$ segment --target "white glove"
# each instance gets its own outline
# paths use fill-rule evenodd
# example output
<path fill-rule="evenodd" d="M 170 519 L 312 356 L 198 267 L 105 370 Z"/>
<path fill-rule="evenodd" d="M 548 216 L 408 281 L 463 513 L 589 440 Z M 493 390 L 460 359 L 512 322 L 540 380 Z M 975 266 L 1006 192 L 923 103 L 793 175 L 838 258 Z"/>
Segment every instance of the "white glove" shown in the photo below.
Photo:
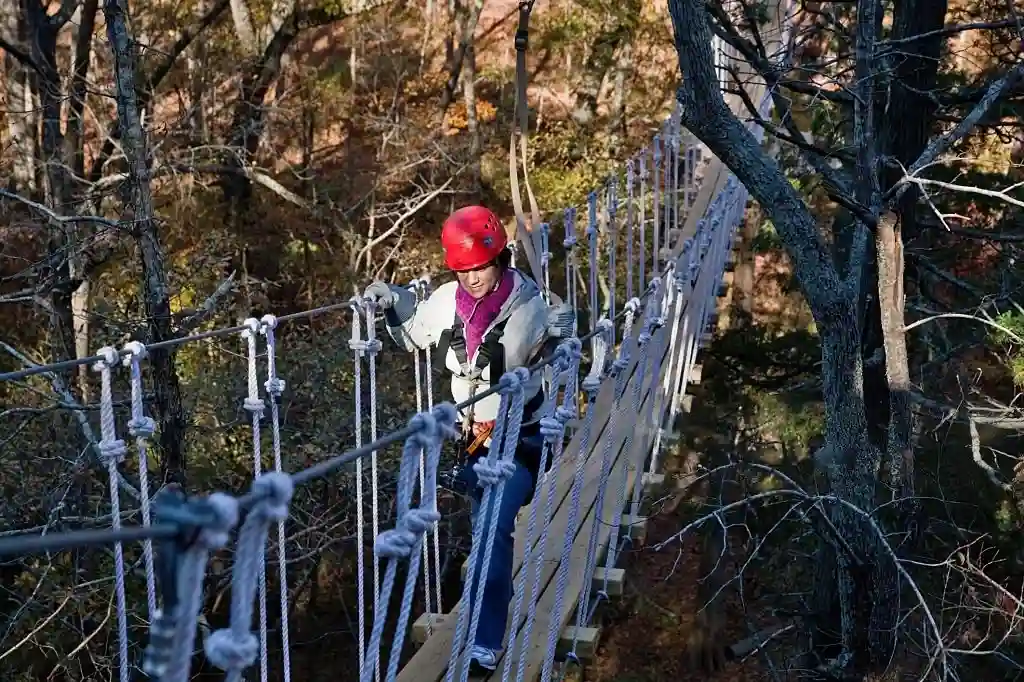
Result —
<path fill-rule="evenodd" d="M 556 338 L 561 339 L 573 337 L 575 334 L 576 322 L 576 313 L 574 309 L 566 303 L 559 303 L 548 307 L 547 316 L 547 333 L 549 338 Z"/>

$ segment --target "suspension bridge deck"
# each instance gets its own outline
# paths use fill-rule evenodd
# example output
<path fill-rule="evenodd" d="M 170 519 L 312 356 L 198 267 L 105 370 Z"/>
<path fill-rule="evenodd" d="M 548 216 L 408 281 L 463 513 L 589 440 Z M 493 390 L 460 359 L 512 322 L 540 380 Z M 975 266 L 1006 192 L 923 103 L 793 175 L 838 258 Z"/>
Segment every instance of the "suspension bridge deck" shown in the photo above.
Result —
<path fill-rule="evenodd" d="M 510 614 L 505 641 L 514 635 L 517 640 L 514 656 L 527 656 L 525 680 L 539 677 L 547 645 L 547 633 L 553 621 L 563 633 L 561 649 L 578 637 L 577 655 L 584 657 L 595 649 L 599 632 L 592 627 L 576 632 L 570 624 L 586 579 L 584 570 L 590 539 L 588 531 L 599 508 L 597 504 L 605 447 L 611 447 L 612 475 L 606 486 L 608 490 L 618 490 L 624 475 L 627 491 L 633 488 L 637 469 L 624 466 L 624 462 L 636 460 L 638 453 L 650 453 L 659 425 L 647 420 L 638 420 L 634 414 L 613 416 L 615 382 L 606 381 L 598 394 L 590 448 L 585 454 L 585 468 L 577 526 L 569 527 L 574 467 L 565 463 L 575 462 L 582 445 L 582 432 L 576 432 L 563 452 L 563 463 L 556 483 L 555 506 L 549 537 L 540 566 L 541 575 L 536 620 L 524 647 L 525 612 L 515 621 Z M 424 642 L 398 675 L 398 682 L 435 682 L 446 677 L 460 603 L 448 614 L 424 614 L 416 623 L 417 636 Z M 633 355 L 627 367 L 626 396 L 632 395 L 636 381 L 642 382 L 640 415 L 651 412 L 672 367 L 668 360 L 673 348 L 666 341 L 673 331 L 668 323 L 652 335 L 652 351 L 661 354 L 652 360 L 662 371 L 655 381 L 639 372 L 638 356 Z M 712 158 L 703 172 L 703 183 L 680 229 L 668 230 L 675 241 L 668 246 L 671 259 L 679 256 L 686 240 L 696 235 L 698 223 L 715 196 L 725 189 L 728 173 L 717 159 Z M 622 511 L 621 532 L 642 544 L 646 519 L 605 504 L 597 531 L 598 562 L 600 566 L 611 539 L 615 513 Z M 576 531 L 568 562 L 582 568 L 570 572 L 561 607 L 556 611 L 557 575 L 564 537 Z M 527 523 L 518 523 L 515 535 L 514 585 L 521 571 L 536 567 L 536 557 L 523 569 L 527 546 Z M 722 271 L 704 267 L 698 276 L 698 287 L 705 278 L 721 278 Z M 621 592 L 621 572 L 609 576 L 609 593 Z M 594 572 L 594 590 L 603 589 L 604 569 Z M 499 658 L 497 671 L 486 679 L 500 680 L 503 659 Z M 538 550 L 539 538 L 535 538 L 529 549 L 534 558 Z M 659 477 L 647 475 L 646 488 L 653 487 Z M 633 435 L 631 452 L 625 449 L 628 433 Z M 634 339 L 640 334 L 640 325 L 635 325 Z M 717 290 L 719 282 L 714 282 L 711 291 Z"/>
<path fill-rule="evenodd" d="M 650 455 L 661 424 L 638 418 L 651 410 L 666 382 L 670 382 L 672 344 L 663 342 L 674 333 L 671 321 L 654 334 L 654 347 L 661 356 L 654 360 L 662 370 L 656 381 L 638 371 L 638 360 L 634 356 L 627 367 L 626 396 L 631 394 L 637 381 L 642 382 L 639 414 L 613 415 L 615 386 L 610 380 L 603 385 L 594 407 L 596 411 L 589 451 L 585 453 L 585 465 L 578 524 L 570 528 L 571 491 L 574 473 L 572 466 L 562 466 L 556 483 L 555 509 L 550 528 L 550 537 L 541 560 L 537 616 L 530 633 L 525 633 L 526 613 L 515 619 L 510 612 L 505 642 L 515 642 L 513 672 L 519 665 L 518 657 L 526 657 L 524 680 L 539 679 L 547 650 L 547 634 L 553 623 L 562 634 L 555 657 L 563 658 L 575 636 L 577 641 L 576 656 L 586 659 L 596 652 L 600 631 L 589 627 L 577 632 L 572 623 L 581 592 L 585 587 L 589 532 L 597 510 L 604 448 L 611 447 L 612 475 L 606 486 L 615 491 L 625 475 L 627 490 L 634 486 L 637 469 L 627 465 Z M 461 600 L 448 614 L 423 614 L 414 627 L 413 638 L 423 643 L 398 674 L 398 682 L 437 682 L 447 675 Z M 731 172 L 713 155 L 704 169 L 701 187 L 680 225 L 666 231 L 669 239 L 667 260 L 678 258 L 687 239 L 693 237 L 715 198 L 725 191 Z M 630 536 L 635 543 L 643 543 L 646 519 L 605 504 L 597 530 L 598 566 L 609 546 L 615 514 L 622 512 L 621 532 Z M 768 97 L 767 85 L 738 60 L 733 60 L 733 76 L 742 80 L 750 102 L 761 102 Z M 516 524 L 513 584 L 518 584 L 520 572 L 537 566 L 536 556 L 524 567 L 528 539 L 526 522 Z M 571 532 L 576 532 L 568 559 L 572 567 L 561 606 L 557 609 L 557 576 L 563 540 Z M 731 284 L 731 275 L 720 268 L 702 268 L 693 290 L 698 291 L 705 278 L 714 278 L 710 290 L 718 294 L 720 286 Z M 776 12 L 771 29 L 764 34 L 771 49 L 780 49 L 784 39 Z M 565 450 L 563 463 L 576 461 L 582 445 L 582 432 L 576 432 Z M 609 597 L 622 593 L 622 569 L 613 569 L 616 574 L 607 576 Z M 744 119 L 747 105 L 738 95 L 726 95 L 727 104 Z M 605 570 L 599 568 L 593 575 L 593 594 L 604 588 Z M 657 487 L 658 474 L 644 474 L 644 493 Z M 484 678 L 491 681 L 503 680 L 504 651 L 495 672 Z M 699 381 L 699 365 L 694 365 L 690 378 L 679 387 Z M 696 336 L 704 346 L 708 335 L 702 328 Z M 530 546 L 531 556 L 539 551 L 537 537 Z M 627 436 L 632 431 L 631 452 L 626 451 Z M 690 298 L 686 306 L 704 303 Z M 639 324 L 633 333 L 634 339 L 640 333 Z"/>

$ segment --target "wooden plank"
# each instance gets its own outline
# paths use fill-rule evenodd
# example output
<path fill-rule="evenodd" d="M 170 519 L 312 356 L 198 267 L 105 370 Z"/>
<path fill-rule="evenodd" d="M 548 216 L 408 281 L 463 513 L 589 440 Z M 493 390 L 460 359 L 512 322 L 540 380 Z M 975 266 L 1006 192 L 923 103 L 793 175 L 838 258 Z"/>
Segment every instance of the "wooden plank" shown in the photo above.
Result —
<path fill-rule="evenodd" d="M 457 620 L 453 618 L 440 623 L 418 651 L 411 657 L 397 677 L 398 682 L 435 682 L 444 676 L 450 656 Z M 580 449 L 582 434 L 582 429 L 570 442 L 563 453 L 563 461 L 556 484 L 555 507 L 549 537 L 562 538 L 567 531 L 568 505 L 564 503 L 570 493 L 575 472 L 574 462 Z M 608 379 L 603 385 L 594 408 L 596 410 L 591 442 L 597 444 L 603 441 L 614 401 L 614 380 Z M 513 581 L 517 580 L 522 564 L 527 538 L 527 524 L 523 523 L 517 527 L 515 537 L 515 550 L 513 568 Z M 583 481 L 592 483 L 596 491 L 597 481 L 602 464 L 600 456 L 593 456 L 593 450 L 588 456 Z M 635 353 L 627 370 L 629 383 L 635 376 L 640 353 Z M 545 493 L 536 496 L 535 501 L 544 504 Z M 631 391 L 627 382 L 625 401 L 630 399 Z M 509 623 L 518 629 L 525 617 L 523 612 L 519 623 Z M 450 613 L 457 614 L 461 606 L 461 600 Z M 636 325 L 635 335 L 640 333 L 640 325 Z M 557 567 L 557 557 L 551 560 Z M 549 546 L 555 544 L 549 539 Z"/>
<path fill-rule="evenodd" d="M 690 376 L 688 383 L 693 384 L 700 384 L 702 376 L 702 364 L 696 362 L 691 368 Z"/>
<path fill-rule="evenodd" d="M 564 632 L 573 613 L 585 578 L 583 570 L 569 572 L 569 578 L 564 594 L 568 597 L 574 594 L 577 599 L 565 598 L 559 613 L 555 613 L 556 589 L 557 580 L 549 580 L 538 601 L 537 618 L 534 624 L 532 641 L 526 643 L 525 650 L 520 641 L 515 654 L 528 656 L 524 679 L 535 680 L 541 672 L 546 651 L 546 635 L 553 622 Z M 642 421 L 639 426 L 631 420 L 620 420 L 613 436 L 613 446 L 617 451 L 615 465 L 621 457 L 626 433 L 634 430 L 633 448 L 626 456 L 631 458 L 650 450 L 657 430 L 656 426 Z M 580 532 L 576 537 L 568 560 L 570 566 L 579 566 L 585 562 L 590 539 L 588 532 Z M 602 515 L 602 522 L 597 527 L 599 548 L 608 544 L 614 513 L 613 505 L 605 505 Z M 620 477 L 625 474 L 627 490 L 631 489 L 637 472 L 626 467 L 620 466 L 613 469 Z M 585 529 L 592 527 L 597 504 L 592 504 L 581 527 Z M 614 476 L 607 482 L 611 490 L 617 490 L 618 479 Z M 646 402 L 657 398 L 658 392 L 648 390 Z M 623 527 L 629 522 L 629 515 L 623 515 Z M 557 572 L 557 565 L 553 565 L 551 572 L 553 578 Z M 667 368 L 663 363 L 661 377 L 665 376 Z M 489 680 L 496 682 L 500 677 L 492 676 Z M 657 333 L 668 331 L 665 327 Z M 645 413 L 642 407 L 640 413 Z"/>
<path fill-rule="evenodd" d="M 604 566 L 596 566 L 592 582 L 592 592 L 595 593 L 604 589 L 609 597 L 616 597 L 623 595 L 626 575 L 624 568 L 613 568 L 609 569 Z M 604 583 L 607 575 L 607 585 Z"/>
<path fill-rule="evenodd" d="M 600 628 L 569 626 L 561 636 L 556 647 L 556 659 L 564 659 L 572 649 L 574 635 L 576 639 L 576 655 L 583 662 L 593 661 L 596 656 L 600 640 L 601 632 Z"/>
<path fill-rule="evenodd" d="M 448 619 L 435 626 L 431 635 L 405 665 L 397 678 L 398 682 L 435 682 L 444 675 L 450 655 L 455 629 L 455 619 Z M 563 504 L 571 490 L 574 473 L 572 465 L 580 448 L 582 434 L 582 430 L 575 434 L 563 453 L 563 464 L 556 484 L 555 509 L 550 532 L 552 537 L 563 537 L 567 529 L 568 505 Z M 716 159 L 710 164 L 697 200 L 688 214 L 682 232 L 683 237 L 676 246 L 674 255 L 678 255 L 686 239 L 695 234 L 697 225 L 714 195 L 725 183 L 720 162 Z M 614 400 L 614 380 L 607 380 L 602 388 L 595 405 L 596 412 L 591 441 L 595 444 L 602 442 Z M 517 580 L 525 551 L 527 524 L 520 524 L 515 533 L 515 552 L 513 566 L 513 581 Z M 594 457 L 591 451 L 584 475 L 584 481 L 597 480 L 601 465 L 600 457 Z M 635 375 L 639 354 L 634 355 L 627 370 L 630 382 Z M 457 615 L 462 600 L 451 611 Z M 519 628 L 522 623 L 510 623 L 509 627 Z M 638 336 L 641 330 L 638 324 L 633 336 Z M 543 499 L 544 495 L 538 495 L 535 501 Z M 657 333 L 666 331 L 666 326 Z M 557 567 L 557 558 L 552 561 Z M 631 393 L 627 387 L 627 397 Z"/>
<path fill-rule="evenodd" d="M 440 625 L 446 619 L 446 614 L 432 613 L 425 612 L 418 617 L 412 626 L 410 636 L 411 641 L 416 644 L 422 644 L 428 637 L 428 633 L 434 628 Z"/>

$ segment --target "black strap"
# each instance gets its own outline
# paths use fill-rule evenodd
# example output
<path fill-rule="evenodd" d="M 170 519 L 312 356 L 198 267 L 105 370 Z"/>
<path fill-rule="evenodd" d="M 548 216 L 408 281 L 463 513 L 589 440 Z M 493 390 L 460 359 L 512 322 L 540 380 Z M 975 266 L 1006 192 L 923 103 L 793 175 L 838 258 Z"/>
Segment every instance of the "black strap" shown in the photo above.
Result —
<path fill-rule="evenodd" d="M 480 345 L 474 365 L 481 371 L 489 366 L 490 382 L 492 386 L 496 385 L 506 370 L 505 354 L 500 342 L 508 322 L 508 317 L 491 329 L 485 336 Z M 444 366 L 449 348 L 455 352 L 457 360 L 462 367 L 466 367 L 468 363 L 468 356 L 463 321 L 456 312 L 452 327 L 442 333 L 438 341 L 437 362 Z"/>

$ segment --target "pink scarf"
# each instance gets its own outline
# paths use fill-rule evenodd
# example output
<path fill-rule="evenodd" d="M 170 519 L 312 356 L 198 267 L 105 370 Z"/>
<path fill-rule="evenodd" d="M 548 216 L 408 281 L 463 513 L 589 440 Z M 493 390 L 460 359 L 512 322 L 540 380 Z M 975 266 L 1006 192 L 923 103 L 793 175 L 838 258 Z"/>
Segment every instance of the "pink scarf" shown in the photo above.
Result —
<path fill-rule="evenodd" d="M 514 274 L 511 269 L 506 269 L 497 287 L 480 299 L 474 299 L 466 290 L 459 286 L 456 294 L 456 311 L 464 326 L 467 356 L 470 361 L 480 345 L 487 329 L 495 320 L 514 289 Z"/>

